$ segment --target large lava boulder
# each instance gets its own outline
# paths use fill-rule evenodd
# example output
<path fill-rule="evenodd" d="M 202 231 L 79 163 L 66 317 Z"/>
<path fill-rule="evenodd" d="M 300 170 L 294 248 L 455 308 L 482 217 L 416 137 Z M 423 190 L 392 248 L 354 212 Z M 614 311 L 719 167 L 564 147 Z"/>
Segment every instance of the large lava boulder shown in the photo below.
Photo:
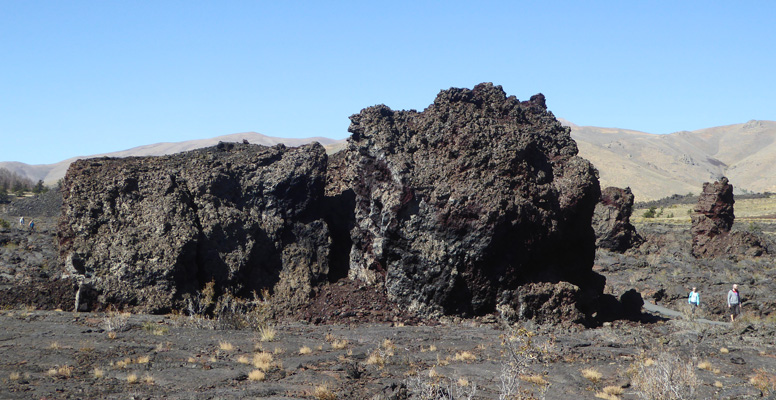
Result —
<path fill-rule="evenodd" d="M 501 87 L 486 83 L 471 89 L 451 89 L 440 92 L 433 104 L 423 111 L 394 111 L 383 105 L 367 108 L 352 116 L 346 166 L 354 197 L 355 226 L 351 229 L 350 278 L 384 286 L 391 298 L 414 310 L 466 314 L 488 313 L 505 302 L 518 309 L 521 298 L 560 298 L 572 303 L 602 293 L 603 280 L 591 272 L 595 253 L 595 235 L 590 223 L 600 192 L 597 173 L 591 163 L 577 156 L 578 150 L 567 128 L 562 126 L 546 108 L 544 95 L 539 94 L 524 102 L 505 94 Z M 538 282 L 562 285 L 561 289 L 539 284 L 531 287 L 546 288 L 547 295 L 528 296 L 520 286 Z M 578 289 L 566 290 L 566 283 L 571 283 Z M 554 292 L 570 293 L 559 297 Z"/>
<path fill-rule="evenodd" d="M 596 245 L 601 248 L 619 252 L 623 252 L 644 242 L 643 238 L 637 233 L 635 228 L 630 222 L 630 218 L 634 201 L 634 196 L 629 188 L 606 187 L 602 192 L 600 201 L 596 206 L 593 218 L 593 225 L 596 235 Z"/>
<path fill-rule="evenodd" d="M 731 231 L 735 220 L 733 186 L 725 176 L 713 183 L 707 182 L 703 184 L 703 189 L 699 197 L 691 219 L 692 253 L 696 258 L 731 257 L 743 256 L 756 257 L 768 253 L 768 246 L 761 238 L 748 232 Z"/>
<path fill-rule="evenodd" d="M 281 145 L 270 147 L 245 144 L 223 143 L 213 147 L 164 157 L 82 159 L 70 165 L 62 190 L 64 203 L 59 228 L 60 260 L 69 272 L 86 280 L 99 292 L 102 303 L 133 307 L 139 311 L 160 312 L 178 306 L 183 294 L 200 290 L 207 282 L 214 281 L 218 290 L 244 296 L 265 288 L 294 305 L 305 301 L 313 285 L 327 276 L 330 240 L 327 227 L 320 215 L 325 183 L 327 157 L 322 146 L 314 144 L 288 149 Z"/>

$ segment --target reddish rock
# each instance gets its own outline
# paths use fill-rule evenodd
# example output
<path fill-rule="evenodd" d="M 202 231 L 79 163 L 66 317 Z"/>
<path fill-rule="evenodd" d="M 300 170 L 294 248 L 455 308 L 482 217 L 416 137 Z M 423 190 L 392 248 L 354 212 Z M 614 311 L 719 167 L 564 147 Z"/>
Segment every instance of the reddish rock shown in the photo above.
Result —
<path fill-rule="evenodd" d="M 727 178 L 723 177 L 718 181 L 711 183 L 707 182 L 703 184 L 703 190 L 700 195 L 692 217 L 692 253 L 694 257 L 699 258 L 749 256 L 759 256 L 768 252 L 766 246 L 760 238 L 748 232 L 731 232 L 735 218 L 733 188 Z"/>
<path fill-rule="evenodd" d="M 630 222 L 630 218 L 634 201 L 634 196 L 629 188 L 606 187 L 602 192 L 601 198 L 596 206 L 592 222 L 596 233 L 596 247 L 621 252 L 641 244 L 644 240 L 636 231 L 635 227 Z"/>

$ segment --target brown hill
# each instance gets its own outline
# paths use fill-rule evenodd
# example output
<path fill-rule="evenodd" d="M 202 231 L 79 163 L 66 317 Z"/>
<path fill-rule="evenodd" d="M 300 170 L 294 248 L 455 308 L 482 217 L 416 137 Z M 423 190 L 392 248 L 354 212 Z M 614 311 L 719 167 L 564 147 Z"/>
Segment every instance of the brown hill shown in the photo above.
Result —
<path fill-rule="evenodd" d="M 599 169 L 601 186 L 631 187 L 637 201 L 652 200 L 676 194 L 698 193 L 703 183 L 716 180 L 723 176 L 727 176 L 738 192 L 744 191 L 759 192 L 776 192 L 776 121 L 750 121 L 746 123 L 710 128 L 689 132 L 683 131 L 665 135 L 660 135 L 622 129 L 579 126 L 568 123 L 572 130 L 572 136 L 577 142 L 581 156 L 591 161 Z"/>
<path fill-rule="evenodd" d="M 561 123 L 572 128 L 572 137 L 578 144 L 580 156 L 591 161 L 599 171 L 601 186 L 630 187 L 637 202 L 657 199 L 676 194 L 699 193 L 703 183 L 717 180 L 722 176 L 727 176 L 737 192 L 776 192 L 776 121 L 763 121 L 755 120 L 745 123 L 709 128 L 690 132 L 684 131 L 661 135 L 623 129 L 582 126 L 560 119 Z M 214 145 L 220 141 L 239 142 L 246 139 L 255 144 L 272 145 L 280 143 L 295 147 L 315 140 L 324 145 L 330 154 L 344 148 L 345 141 L 318 137 L 297 139 L 271 137 L 249 132 L 175 143 L 159 143 L 117 152 L 73 158 L 49 165 L 32 165 L 16 162 L 0 162 L 0 168 L 6 168 L 36 181 L 41 178 L 49 185 L 63 177 L 69 165 L 77 159 L 105 156 L 115 157 L 165 155 Z"/>
<path fill-rule="evenodd" d="M 222 142 L 240 142 L 246 140 L 253 144 L 271 146 L 281 143 L 291 147 L 295 147 L 316 141 L 327 147 L 338 140 L 320 137 L 302 138 L 283 138 L 267 136 L 254 132 L 246 132 L 219 136 L 214 138 L 193 140 L 178 142 L 166 142 L 141 146 L 122 151 L 100 154 L 74 157 L 54 164 L 36 165 L 30 165 L 19 162 L 0 162 L 0 168 L 5 168 L 36 181 L 41 180 L 50 185 L 55 183 L 64 176 L 71 163 L 79 159 L 102 157 L 161 156 L 212 146 Z"/>

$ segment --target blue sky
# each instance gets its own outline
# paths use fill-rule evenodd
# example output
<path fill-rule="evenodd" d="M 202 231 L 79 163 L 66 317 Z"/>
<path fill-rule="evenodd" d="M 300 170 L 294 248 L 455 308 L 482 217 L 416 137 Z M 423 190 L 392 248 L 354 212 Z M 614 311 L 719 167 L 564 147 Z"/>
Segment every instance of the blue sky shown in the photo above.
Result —
<path fill-rule="evenodd" d="M 776 24 L 772 23 L 776 8 L 773 2 L 659 1 L 613 1 L 609 2 L 521 1 L 304 2 L 290 1 L 37 1 L 3 0 L 0 9 L 0 161 L 20 161 L 30 164 L 54 163 L 70 157 L 116 151 L 151 143 L 183 141 L 249 131 L 280 137 L 347 137 L 348 117 L 366 107 L 382 103 L 394 109 L 425 109 L 442 89 L 493 82 L 521 100 L 540 92 L 546 95 L 549 109 L 557 116 L 581 125 L 625 128 L 658 134 L 745 122 L 751 119 L 776 120 Z"/>

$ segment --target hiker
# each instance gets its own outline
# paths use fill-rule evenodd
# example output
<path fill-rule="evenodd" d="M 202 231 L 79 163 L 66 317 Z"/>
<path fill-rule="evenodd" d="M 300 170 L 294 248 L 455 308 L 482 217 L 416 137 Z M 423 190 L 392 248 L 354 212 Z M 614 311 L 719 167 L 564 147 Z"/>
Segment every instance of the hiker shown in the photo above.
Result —
<path fill-rule="evenodd" d="M 34 231 L 34 221 L 31 220 L 29 224 L 30 231 Z"/>
<path fill-rule="evenodd" d="M 727 298 L 727 302 L 730 313 L 731 319 L 731 323 L 735 321 L 735 319 L 740 313 L 740 294 L 738 290 L 738 285 L 734 283 L 732 289 L 728 293 Z"/>
<path fill-rule="evenodd" d="M 23 228 L 25 224 L 24 217 L 22 216 L 19 221 L 19 226 Z"/>
<path fill-rule="evenodd" d="M 693 287 L 691 292 L 690 293 L 688 298 L 688 302 L 690 305 L 692 314 L 694 315 L 696 308 L 699 306 L 700 302 L 700 296 L 698 292 L 696 291 L 696 287 Z"/>

